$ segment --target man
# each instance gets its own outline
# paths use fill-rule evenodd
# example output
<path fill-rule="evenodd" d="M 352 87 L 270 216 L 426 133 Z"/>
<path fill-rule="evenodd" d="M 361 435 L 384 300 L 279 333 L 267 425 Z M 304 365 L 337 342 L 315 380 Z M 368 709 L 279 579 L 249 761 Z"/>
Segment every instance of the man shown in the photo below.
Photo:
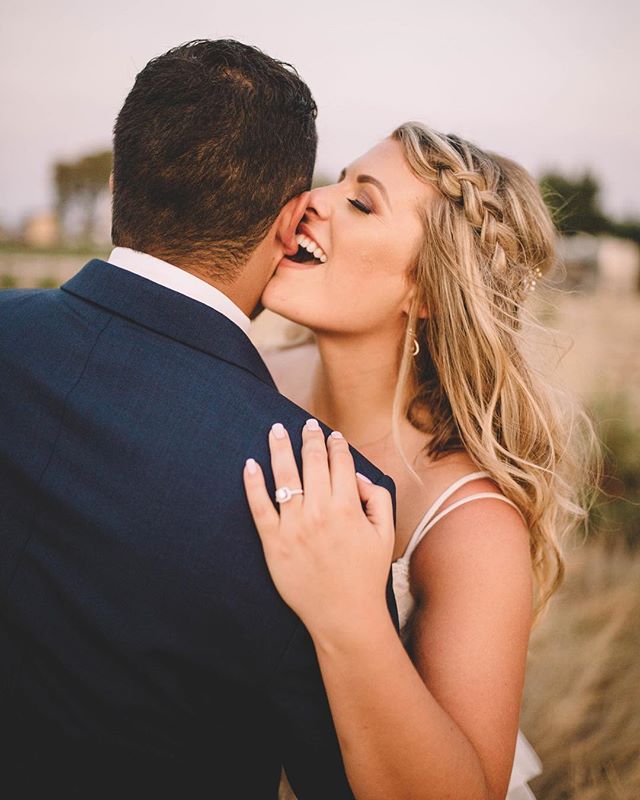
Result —
<path fill-rule="evenodd" d="M 282 763 L 299 798 L 351 797 L 312 644 L 300 621 L 279 597 L 269 577 L 242 487 L 242 467 L 249 454 L 268 464 L 267 428 L 277 420 L 288 427 L 297 450 L 306 413 L 278 394 L 270 375 L 245 333 L 263 289 L 283 255 L 296 253 L 295 231 L 305 207 L 316 152 L 315 106 L 309 90 L 291 68 L 244 44 L 227 40 L 190 42 L 151 61 L 139 75 L 116 121 L 114 140 L 113 251 L 108 263 L 94 260 L 58 291 L 7 291 L 0 296 L 0 723 L 4 741 L 1 786 L 6 797 L 205 797 L 275 798 Z M 356 466 L 376 482 L 391 482 L 356 454 Z"/>

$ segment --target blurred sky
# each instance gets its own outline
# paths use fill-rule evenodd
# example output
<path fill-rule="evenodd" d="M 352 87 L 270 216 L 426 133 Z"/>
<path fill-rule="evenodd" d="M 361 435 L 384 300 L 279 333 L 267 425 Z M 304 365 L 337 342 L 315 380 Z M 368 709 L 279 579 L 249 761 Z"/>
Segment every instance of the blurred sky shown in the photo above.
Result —
<path fill-rule="evenodd" d="M 206 0 L 110 0 L 104 3 L 80 0 L 0 0 L 0 96 L 3 120 L 0 130 L 0 223 L 14 224 L 28 211 L 44 210 L 52 202 L 51 165 L 55 159 L 70 158 L 110 144 L 113 121 L 136 75 L 150 58 L 188 39 L 232 37 L 260 47 L 269 54 L 293 63 L 311 88 L 319 107 L 319 172 L 335 176 L 343 166 L 405 120 L 418 119 L 438 129 L 456 133 L 520 161 L 536 174 L 550 166 L 573 172 L 589 166 L 603 182 L 605 210 L 616 215 L 640 215 L 640 96 L 639 85 L 640 3 L 636 0 L 499 0 L 439 2 L 428 0 L 325 0 L 321 2 L 253 2 Z"/>

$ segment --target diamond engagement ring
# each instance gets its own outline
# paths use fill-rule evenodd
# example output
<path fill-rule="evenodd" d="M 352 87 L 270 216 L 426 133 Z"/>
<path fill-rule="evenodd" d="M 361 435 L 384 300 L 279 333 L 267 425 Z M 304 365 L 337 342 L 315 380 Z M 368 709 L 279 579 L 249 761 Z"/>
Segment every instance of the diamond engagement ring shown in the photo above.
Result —
<path fill-rule="evenodd" d="M 275 499 L 277 503 L 282 504 L 287 502 L 291 500 L 294 495 L 303 495 L 304 493 L 303 489 L 292 489 L 285 486 L 277 489 L 275 493 Z"/>

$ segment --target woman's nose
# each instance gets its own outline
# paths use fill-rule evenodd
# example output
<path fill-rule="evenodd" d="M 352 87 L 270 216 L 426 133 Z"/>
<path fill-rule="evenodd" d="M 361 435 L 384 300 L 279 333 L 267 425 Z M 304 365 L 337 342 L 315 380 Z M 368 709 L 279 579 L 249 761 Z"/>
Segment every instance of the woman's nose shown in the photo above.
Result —
<path fill-rule="evenodd" d="M 310 191 L 308 205 L 305 214 L 314 215 L 319 218 L 323 219 L 327 219 L 330 213 L 330 195 L 328 186 L 323 186 L 314 188 Z"/>

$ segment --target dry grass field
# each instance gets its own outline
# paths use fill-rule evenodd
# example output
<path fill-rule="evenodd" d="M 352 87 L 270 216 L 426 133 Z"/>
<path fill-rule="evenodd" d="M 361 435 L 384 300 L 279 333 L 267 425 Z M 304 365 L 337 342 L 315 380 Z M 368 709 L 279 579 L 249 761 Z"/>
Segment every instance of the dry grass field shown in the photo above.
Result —
<path fill-rule="evenodd" d="M 611 551 L 596 541 L 569 553 L 567 579 L 532 636 L 522 721 L 522 727 L 542 760 L 544 772 L 530 784 L 539 800 L 637 800 L 640 796 L 640 552 L 633 556 L 622 546 Z"/>
<path fill-rule="evenodd" d="M 564 297 L 548 315 L 551 324 L 573 343 L 558 368 L 567 385 L 577 392 L 591 410 L 603 448 L 604 464 L 603 493 L 596 503 L 588 540 L 567 548 L 567 578 L 532 635 L 521 726 L 543 760 L 544 773 L 530 784 L 539 800 L 638 800 L 640 796 L 640 298 L 636 295 L 598 297 Z"/>

